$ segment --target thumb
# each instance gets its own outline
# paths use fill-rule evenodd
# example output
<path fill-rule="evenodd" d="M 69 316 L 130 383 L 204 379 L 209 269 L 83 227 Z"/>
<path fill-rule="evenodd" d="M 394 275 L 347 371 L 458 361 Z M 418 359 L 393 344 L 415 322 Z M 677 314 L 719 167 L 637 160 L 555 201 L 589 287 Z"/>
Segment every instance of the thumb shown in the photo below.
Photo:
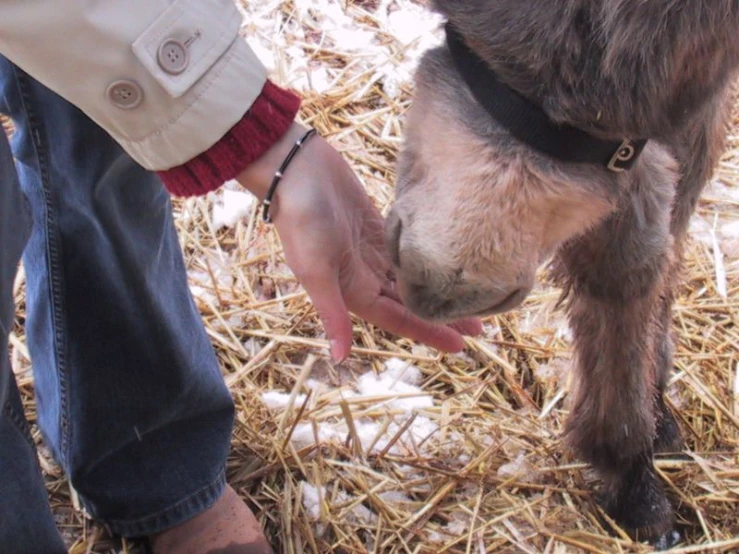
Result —
<path fill-rule="evenodd" d="M 335 362 L 342 361 L 349 355 L 352 338 L 352 330 L 350 317 L 341 292 L 337 274 L 329 271 L 327 274 L 304 277 L 301 281 L 313 304 L 321 320 L 330 343 L 331 356 Z"/>

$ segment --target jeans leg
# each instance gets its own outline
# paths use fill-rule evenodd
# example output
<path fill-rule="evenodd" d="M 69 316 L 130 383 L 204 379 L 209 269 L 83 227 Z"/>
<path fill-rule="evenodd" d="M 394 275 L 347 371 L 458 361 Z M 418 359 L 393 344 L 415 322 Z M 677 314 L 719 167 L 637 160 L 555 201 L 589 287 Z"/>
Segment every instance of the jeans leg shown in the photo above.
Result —
<path fill-rule="evenodd" d="M 65 554 L 67 550 L 55 526 L 35 449 L 8 357 L 8 338 L 14 319 L 13 285 L 20 258 L 31 231 L 32 221 L 28 206 L 19 186 L 12 157 L 5 134 L 0 127 L 0 546 L 0 551 L 9 554 Z"/>
<path fill-rule="evenodd" d="M 31 204 L 37 224 L 23 258 L 27 271 L 27 334 L 34 371 L 40 428 L 55 456 L 69 476 L 86 509 L 114 532 L 130 537 L 150 534 L 184 521 L 210 506 L 221 495 L 233 421 L 233 403 L 188 287 L 182 254 L 172 219 L 170 197 L 155 174 L 139 167 L 107 134 L 80 111 L 0 57 L 0 90 L 18 130 L 12 142 L 22 187 Z"/>

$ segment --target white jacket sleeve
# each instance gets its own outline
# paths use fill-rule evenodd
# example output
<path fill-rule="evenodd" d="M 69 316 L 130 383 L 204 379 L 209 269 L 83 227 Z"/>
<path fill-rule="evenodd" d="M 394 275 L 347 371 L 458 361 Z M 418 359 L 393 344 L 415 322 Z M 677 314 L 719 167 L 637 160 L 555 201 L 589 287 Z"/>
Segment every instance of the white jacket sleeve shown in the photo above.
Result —
<path fill-rule="evenodd" d="M 76 106 L 102 127 L 141 165 L 150 170 L 165 170 L 184 163 L 212 146 L 242 117 L 260 93 L 266 81 L 266 71 L 239 33 L 242 17 L 231 0 L 0 0 L 0 53 L 40 82 Z"/>

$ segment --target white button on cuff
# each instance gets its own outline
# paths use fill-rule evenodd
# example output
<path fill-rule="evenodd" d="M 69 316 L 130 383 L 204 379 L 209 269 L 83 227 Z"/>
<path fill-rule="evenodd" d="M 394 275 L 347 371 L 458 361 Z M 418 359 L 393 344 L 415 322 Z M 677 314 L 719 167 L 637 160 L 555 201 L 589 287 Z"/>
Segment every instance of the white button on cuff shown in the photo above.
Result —
<path fill-rule="evenodd" d="M 109 100 L 117 107 L 123 109 L 131 109 L 137 107 L 141 102 L 143 98 L 143 92 L 137 83 L 129 80 L 120 80 L 112 83 L 108 88 L 106 92 Z"/>
<path fill-rule="evenodd" d="M 164 41 L 160 46 L 157 52 L 157 61 L 160 67 L 167 73 L 173 75 L 177 75 L 183 72 L 187 67 L 189 63 L 189 54 L 187 46 L 178 40 L 170 38 Z"/>
<path fill-rule="evenodd" d="M 210 73 L 211 77 L 208 81 L 219 82 L 226 71 L 233 67 L 237 56 L 255 57 L 249 48 L 239 42 L 242 17 L 233 0 L 168 0 L 157 2 L 169 6 L 132 43 L 132 51 L 149 73 L 172 98 L 180 98 L 194 88 L 205 75 Z M 263 80 L 266 73 L 259 63 L 250 61 L 249 66 L 255 79 Z M 200 82 L 201 91 L 207 88 L 207 83 Z"/>

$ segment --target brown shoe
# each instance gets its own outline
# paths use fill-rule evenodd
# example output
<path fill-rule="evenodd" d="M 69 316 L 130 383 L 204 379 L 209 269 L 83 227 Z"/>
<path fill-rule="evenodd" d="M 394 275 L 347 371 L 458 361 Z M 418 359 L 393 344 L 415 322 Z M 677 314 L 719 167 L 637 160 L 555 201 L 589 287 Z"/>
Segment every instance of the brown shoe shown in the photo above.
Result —
<path fill-rule="evenodd" d="M 149 538 L 149 543 L 154 554 L 273 554 L 257 520 L 240 497 L 231 487 L 227 486 L 222 495 L 212 507 L 192 519 Z"/>

